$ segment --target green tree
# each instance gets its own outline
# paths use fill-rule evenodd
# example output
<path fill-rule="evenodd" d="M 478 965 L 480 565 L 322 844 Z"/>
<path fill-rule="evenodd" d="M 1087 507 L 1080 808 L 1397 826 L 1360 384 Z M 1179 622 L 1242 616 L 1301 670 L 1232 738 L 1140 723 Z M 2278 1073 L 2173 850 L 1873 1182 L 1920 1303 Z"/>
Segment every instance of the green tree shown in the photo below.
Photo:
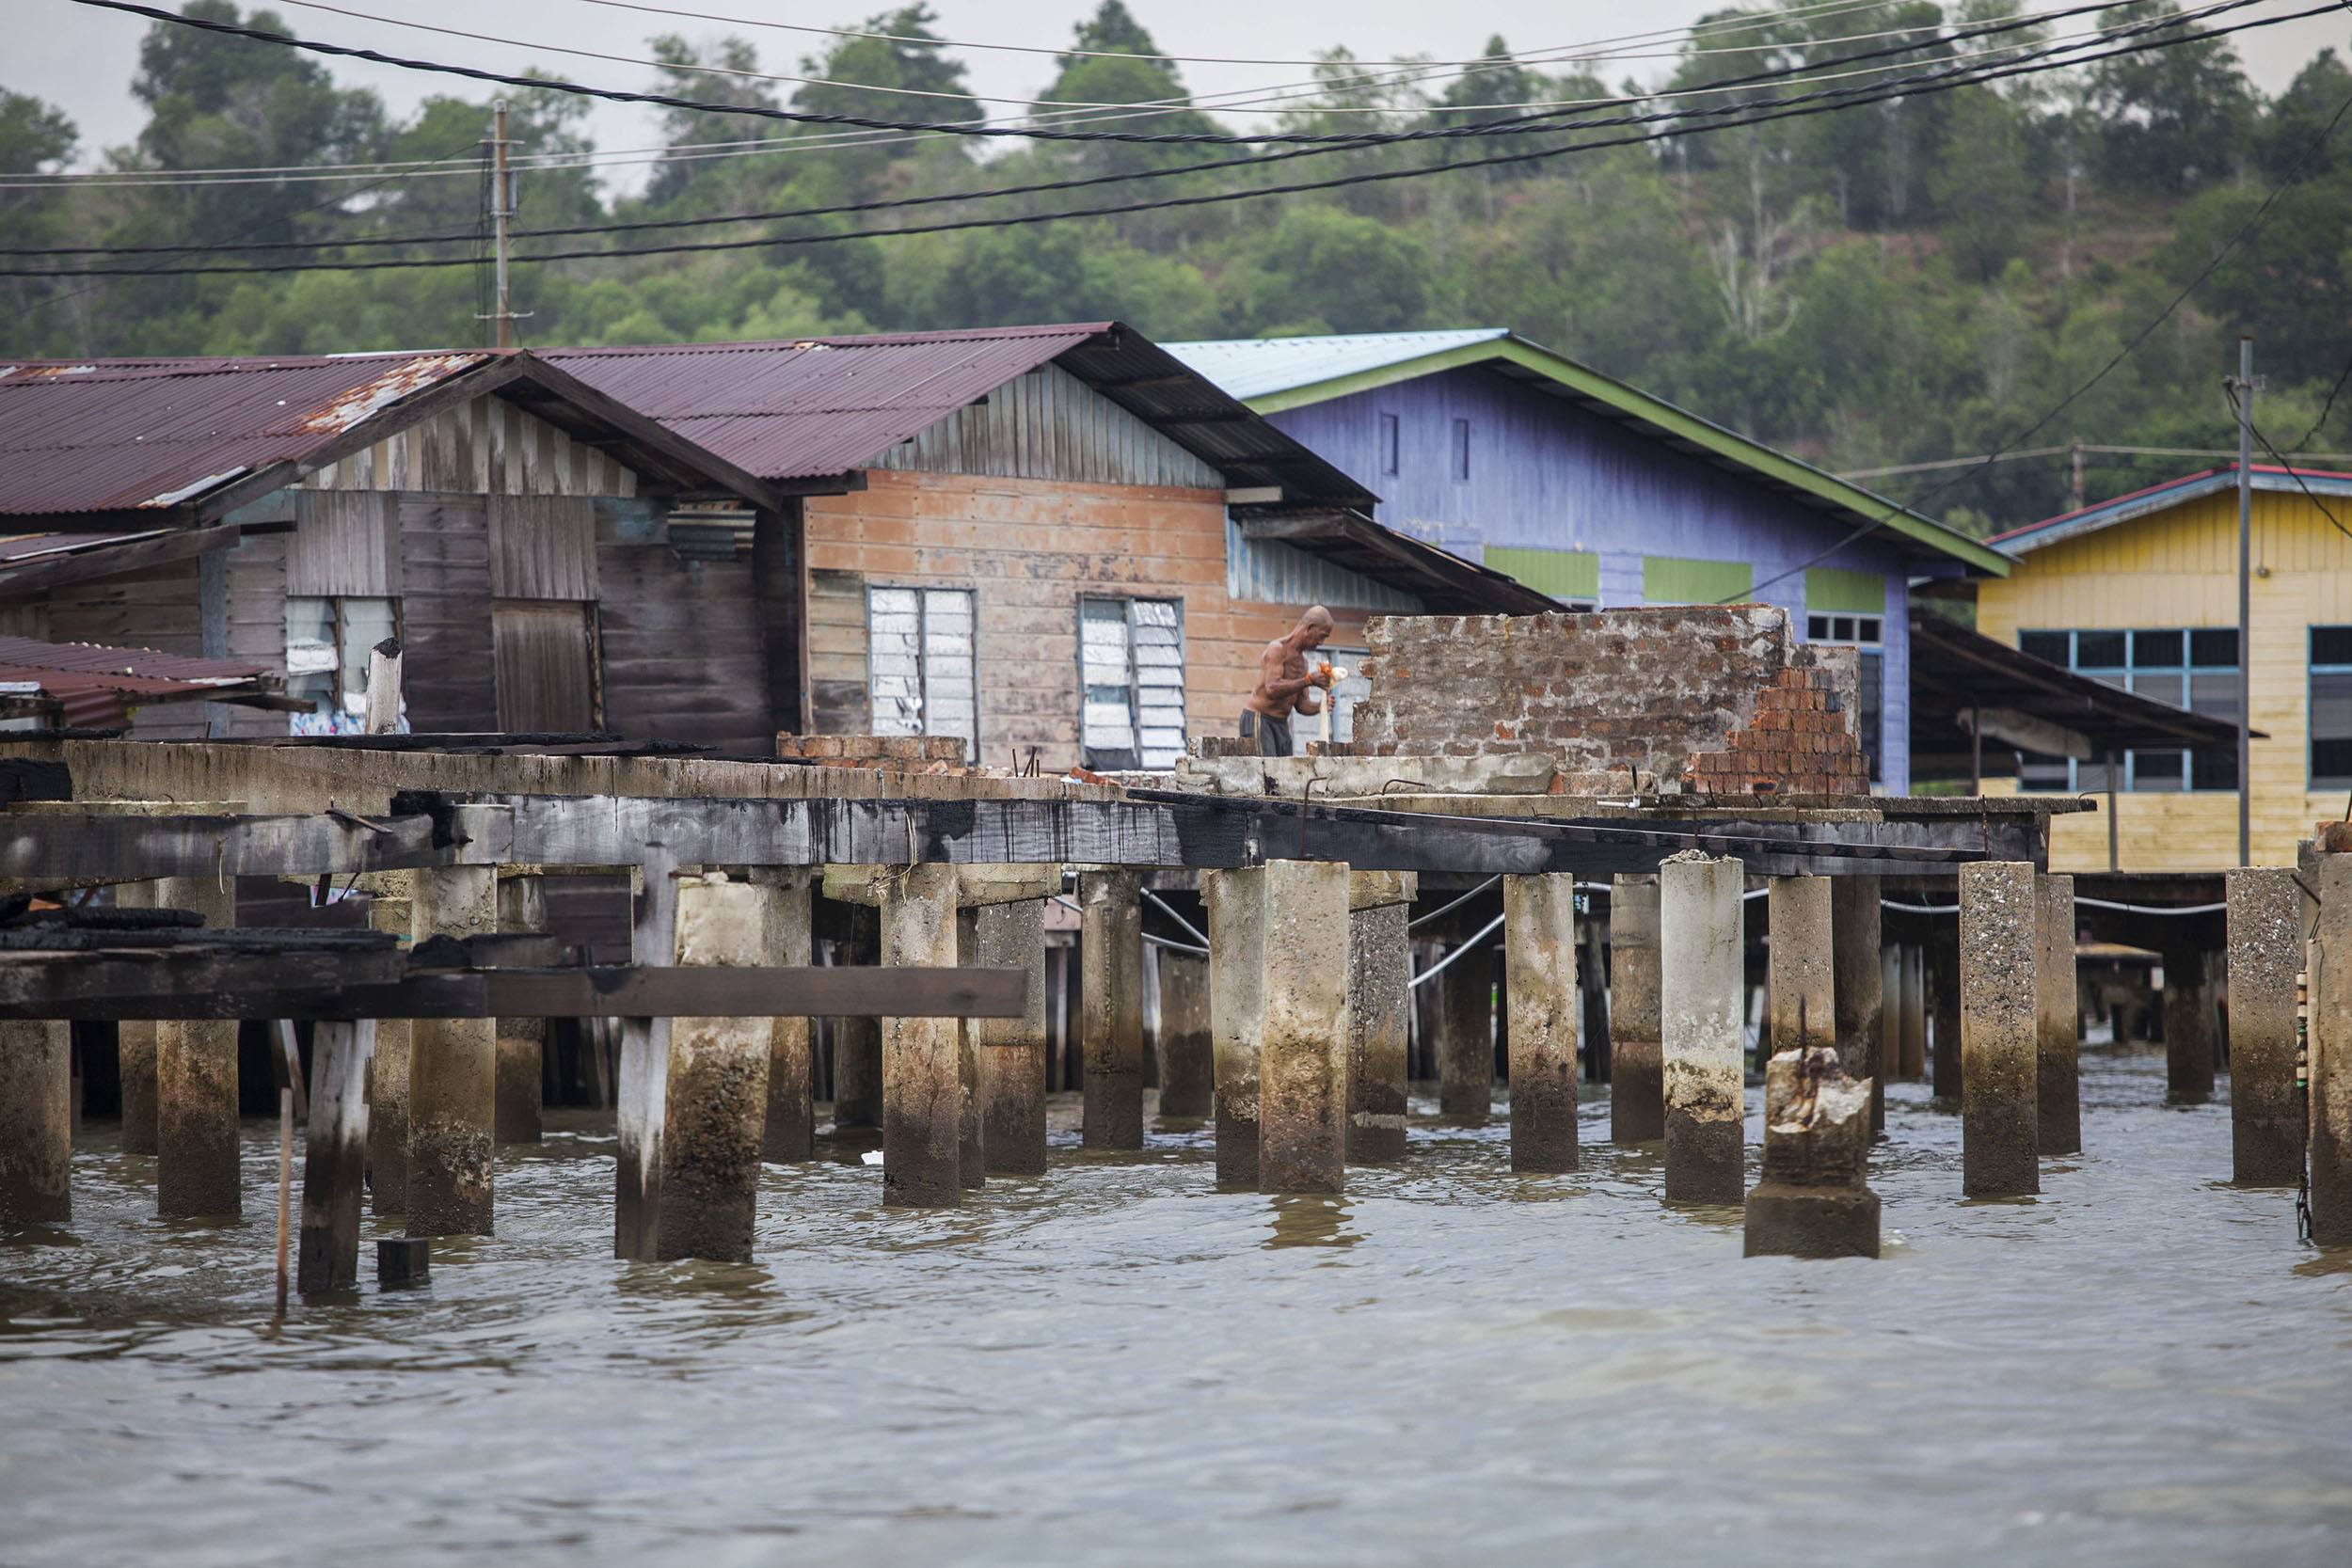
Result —
<path fill-rule="evenodd" d="M 2089 71 L 2087 103 L 2101 127 L 2101 157 L 2109 181 L 2136 191 L 2185 193 L 2214 182 L 2231 173 L 2255 113 L 2255 96 L 2228 40 L 2216 39 L 2122 55 L 2094 63 Z M 2179 15 L 2171 0 L 2145 0 L 2100 14 L 2103 25 L 2113 26 Z M 2169 27 L 2152 36 L 2159 40 L 2173 34 Z"/>
<path fill-rule="evenodd" d="M 1255 325 L 1318 321 L 1340 332 L 1391 331 L 1425 325 L 1430 298 L 1431 257 L 1419 241 L 1380 221 L 1321 205 L 1302 203 L 1289 208 L 1236 267 L 1230 297 L 1244 312 L 1233 327 L 1246 332 Z"/>

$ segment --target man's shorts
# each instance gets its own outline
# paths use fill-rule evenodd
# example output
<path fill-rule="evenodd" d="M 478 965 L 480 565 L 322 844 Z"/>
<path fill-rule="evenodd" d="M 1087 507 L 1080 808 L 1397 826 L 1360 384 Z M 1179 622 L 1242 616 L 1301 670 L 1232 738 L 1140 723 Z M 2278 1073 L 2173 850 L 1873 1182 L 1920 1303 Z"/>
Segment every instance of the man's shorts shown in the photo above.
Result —
<path fill-rule="evenodd" d="M 1292 723 L 1286 719 L 1275 719 L 1246 708 L 1241 714 L 1238 734 L 1244 739 L 1255 738 L 1258 742 L 1258 754 L 1264 756 L 1288 756 L 1293 754 Z"/>

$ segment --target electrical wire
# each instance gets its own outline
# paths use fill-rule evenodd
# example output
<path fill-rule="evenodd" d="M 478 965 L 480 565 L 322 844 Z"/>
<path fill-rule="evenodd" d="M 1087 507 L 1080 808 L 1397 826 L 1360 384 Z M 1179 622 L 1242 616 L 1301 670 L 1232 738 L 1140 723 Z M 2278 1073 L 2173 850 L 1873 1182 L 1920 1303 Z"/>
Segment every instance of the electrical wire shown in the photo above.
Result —
<path fill-rule="evenodd" d="M 820 245 L 882 237 L 1007 228 L 1136 213 L 1180 209 L 1422 177 L 1426 175 L 1535 162 L 1570 153 L 1585 152 L 1812 116 L 1902 97 L 1922 96 L 1991 81 L 2068 68 L 2096 60 L 2179 46 L 2231 33 L 2268 26 L 2339 8 L 2339 0 L 2307 9 L 2199 33 L 2152 40 L 2058 63 L 2016 64 L 1964 75 L 1944 72 L 1929 73 L 1912 83 L 1881 84 L 1872 88 L 1842 89 L 1782 102 L 1803 105 L 1712 123 L 1677 125 L 1659 131 L 1533 150 L 1361 173 L 1327 180 L 1232 190 L 1150 201 L 879 230 L 861 230 L 612 249 L 577 249 L 536 253 L 512 258 L 516 262 L 608 259 Z M 257 266 L 209 265 L 151 270 L 160 275 L 221 275 L 427 268 L 458 264 L 451 259 L 419 258 L 389 261 L 347 262 L 326 261 L 268 263 Z M 0 277 L 105 277 L 120 269 L 0 269 Z M 1822 559 L 1884 524 L 1899 508 L 1816 559 Z M 2037 430 L 2090 388 L 2088 383 L 2032 429 Z M 73 0 L 77 3 L 134 9 L 118 0 Z M 1752 101 L 1701 113 L 1724 113 L 1771 101 Z M 1695 116 L 1683 113 L 1652 118 L 1689 119 Z M 1839 103 L 1805 103 L 1805 99 L 1845 99 Z M 276 42 L 276 34 L 256 36 Z M 2154 24 L 2137 30 L 2154 31 Z"/>
<path fill-rule="evenodd" d="M 2352 531 L 2306 483 L 2302 475 L 2270 440 L 2243 407 L 2239 391 L 2235 386 L 2225 384 L 2225 392 L 2235 415 L 2244 420 L 2248 431 L 2336 530 L 2352 540 Z"/>
<path fill-rule="evenodd" d="M 2328 420 L 2338 397 L 2348 381 L 2352 381 L 2352 357 L 2347 357 L 2346 364 L 2332 385 L 2324 401 L 2319 414 L 2291 450 L 2300 452 L 2319 435 Z M 2328 460 L 2334 460 L 2342 454 L 2306 454 Z"/>

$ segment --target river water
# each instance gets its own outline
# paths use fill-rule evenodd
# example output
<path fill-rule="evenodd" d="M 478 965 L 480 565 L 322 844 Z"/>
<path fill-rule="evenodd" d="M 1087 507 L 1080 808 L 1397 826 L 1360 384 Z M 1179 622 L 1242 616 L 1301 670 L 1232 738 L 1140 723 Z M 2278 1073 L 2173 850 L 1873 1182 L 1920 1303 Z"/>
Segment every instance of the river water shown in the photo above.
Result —
<path fill-rule="evenodd" d="M 2228 1108 L 2165 1109 L 2160 1056 L 2085 1052 L 2086 1156 L 2048 1163 L 2039 1201 L 1962 1202 L 1957 1119 L 1899 1085 L 1871 1180 L 1885 1201 L 1886 1257 L 1875 1262 L 1743 1259 L 1737 1211 L 1663 1211 L 1657 1156 L 1610 1147 L 1603 1102 L 1586 1104 L 1584 1168 L 1571 1177 L 1515 1178 L 1502 1133 L 1416 1126 L 1404 1165 L 1354 1172 L 1340 1201 L 1215 1194 L 1207 1134 L 1156 1132 L 1139 1158 L 1084 1155 L 1057 1104 L 1055 1168 L 1041 1182 L 996 1181 L 954 1213 L 882 1213 L 878 1172 L 835 1142 L 837 1162 L 767 1171 L 756 1266 L 625 1265 L 611 1259 L 612 1135 L 596 1118 L 554 1111 L 545 1148 L 501 1160 L 496 1240 L 438 1244 L 428 1290 L 368 1293 L 270 1321 L 275 1129 L 249 1126 L 245 1222 L 213 1227 L 153 1218 L 151 1160 L 120 1156 L 106 1127 L 80 1142 L 72 1235 L 0 1241 L 0 1565 L 729 1564 L 1810 1564 L 2326 1565 L 2352 1563 L 2352 1258 L 2297 1246 L 2289 1193 L 2230 1188 Z"/>

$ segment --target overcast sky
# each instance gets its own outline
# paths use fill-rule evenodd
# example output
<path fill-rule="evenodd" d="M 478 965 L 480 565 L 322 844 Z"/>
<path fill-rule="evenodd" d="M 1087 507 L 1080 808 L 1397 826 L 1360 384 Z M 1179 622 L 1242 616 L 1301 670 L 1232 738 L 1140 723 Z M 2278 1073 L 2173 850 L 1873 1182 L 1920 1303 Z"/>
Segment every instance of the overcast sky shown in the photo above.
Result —
<path fill-rule="evenodd" d="M 1166 54 L 1302 60 L 1338 42 L 1366 60 L 1419 55 L 1455 60 L 1474 56 L 1495 31 L 1527 53 L 1686 24 L 1722 0 L 1485 0 L 1474 6 L 1436 7 L 1414 0 L 1128 0 Z M 531 48 L 450 37 L 276 0 L 281 15 L 302 36 L 508 71 L 532 67 L 603 87 L 644 87 L 650 72 L 630 65 L 558 54 L 547 44 L 643 58 L 648 35 L 675 29 L 697 40 L 737 33 L 754 41 L 764 71 L 798 72 L 802 57 L 826 41 L 811 35 L 655 14 L 577 0 L 339 0 L 342 8 L 524 40 Z M 5 0 L 13 37 L 0 59 L 0 84 L 63 106 L 83 132 L 81 167 L 135 135 L 144 116 L 127 89 L 146 20 L 59 0 Z M 1060 47 L 1097 0 L 933 0 L 941 37 L 980 43 Z M 2254 79 L 2276 92 L 2322 46 L 2346 47 L 2352 29 L 2339 13 L 2246 33 L 2235 40 Z M 856 25 L 881 0 L 648 0 L 686 10 L 814 26 Z M 339 60 L 330 67 L 342 83 L 373 87 L 397 115 L 435 93 L 486 97 L 489 89 L 453 78 Z M 972 49 L 961 51 L 976 93 L 1025 101 L 1051 80 L 1053 62 L 1038 55 Z M 1295 66 L 1202 65 L 1184 66 L 1185 84 L 1196 94 L 1271 89 L 1302 81 L 1309 71 Z M 649 112 L 600 104 L 593 132 L 602 149 L 636 148 L 658 142 Z M 1667 60 L 1624 57 L 1605 71 L 1613 82 L 1629 73 L 1653 81 Z M 2055 9 L 2060 0 L 2029 0 L 2029 9 Z M 2305 8 L 2283 0 L 2262 12 Z M 1672 53 L 1671 40 L 1638 46 Z"/>

